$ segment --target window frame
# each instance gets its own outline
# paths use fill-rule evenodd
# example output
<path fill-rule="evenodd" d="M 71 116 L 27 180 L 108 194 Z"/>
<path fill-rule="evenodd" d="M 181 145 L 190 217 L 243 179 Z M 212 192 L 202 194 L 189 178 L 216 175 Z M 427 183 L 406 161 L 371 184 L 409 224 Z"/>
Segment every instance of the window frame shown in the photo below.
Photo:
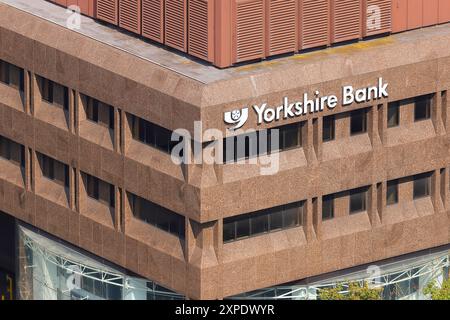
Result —
<path fill-rule="evenodd" d="M 368 129 L 367 124 L 367 118 L 368 112 L 367 108 L 361 108 L 363 109 L 359 109 L 351 111 L 350 116 L 350 136 L 355 136 L 363 134 L 366 134 Z M 356 117 L 360 115 L 362 115 L 362 127 L 361 131 L 355 132 L 353 132 L 353 122 L 355 118 Z"/>
<path fill-rule="evenodd" d="M 349 191 L 349 214 L 351 215 L 360 213 L 368 211 L 367 210 L 367 202 L 368 188 L 364 187 L 355 189 Z M 353 209 L 352 208 L 352 198 L 356 196 L 361 196 L 359 195 L 363 194 L 362 200 L 361 204 L 362 204 L 361 208 Z"/>
<path fill-rule="evenodd" d="M 397 101 L 388 104 L 387 117 L 387 128 L 391 128 L 398 127 L 400 124 L 400 107 L 401 105 L 399 101 Z M 395 111 L 394 115 L 394 119 L 395 119 L 393 124 L 391 123 L 390 122 L 391 116 L 390 118 L 391 113 L 389 113 L 393 110 Z"/>
<path fill-rule="evenodd" d="M 322 140 L 324 143 L 334 141 L 336 137 L 335 135 L 336 133 L 336 128 L 335 130 L 336 124 L 336 119 L 335 115 L 329 115 L 331 116 L 327 116 L 323 117 L 322 128 Z M 332 124 L 329 130 L 325 130 L 325 124 L 328 123 Z M 325 132 L 329 132 L 329 137 L 325 137 Z"/>
<path fill-rule="evenodd" d="M 388 181 L 386 187 L 386 206 L 388 206 L 395 205 L 399 203 L 399 180 L 390 180 L 392 181 Z M 389 192 L 390 188 L 392 190 L 393 187 L 394 189 L 394 198 L 393 200 L 389 200 Z"/>

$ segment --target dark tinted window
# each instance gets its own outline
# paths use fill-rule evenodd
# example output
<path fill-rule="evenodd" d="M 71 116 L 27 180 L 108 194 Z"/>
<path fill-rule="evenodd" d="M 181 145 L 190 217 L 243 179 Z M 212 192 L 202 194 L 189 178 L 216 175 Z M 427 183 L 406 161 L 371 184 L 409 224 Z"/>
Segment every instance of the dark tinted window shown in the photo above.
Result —
<path fill-rule="evenodd" d="M 111 128 L 109 129 L 114 129 L 114 108 L 111 106 L 91 97 L 82 94 L 81 96 L 83 105 L 85 109 L 87 119 L 106 127 Z"/>
<path fill-rule="evenodd" d="M 362 189 L 358 189 L 350 191 L 350 214 L 361 212 L 366 210 L 366 205 L 367 189 L 365 188 L 360 188 Z"/>
<path fill-rule="evenodd" d="M 62 107 L 63 109 L 68 110 L 69 102 L 69 95 L 68 88 L 52 81 L 41 76 L 37 76 L 38 84 L 42 99 L 47 102 L 56 106 Z"/>
<path fill-rule="evenodd" d="M 40 164 L 43 176 L 57 183 L 66 187 L 69 187 L 69 166 L 59 161 L 47 156 L 43 154 L 38 153 L 38 160 Z"/>
<path fill-rule="evenodd" d="M 303 202 L 298 202 L 256 212 L 242 215 L 235 217 L 224 219 L 223 228 L 223 241 L 228 242 L 269 232 L 296 227 L 302 225 L 303 219 Z"/>
<path fill-rule="evenodd" d="M 324 142 L 331 141 L 335 139 L 335 117 L 333 116 L 328 116 L 323 118 L 323 140 Z"/>
<path fill-rule="evenodd" d="M 162 207 L 154 203 L 130 193 L 129 197 L 134 217 L 152 225 L 160 229 L 175 235 L 180 238 L 184 239 L 185 235 L 185 217 L 182 216 L 168 209 Z"/>
<path fill-rule="evenodd" d="M 8 160 L 13 162 L 23 167 L 24 167 L 25 163 L 25 153 L 24 146 L 2 136 L 0 136 L 0 157 L 1 157 Z"/>
<path fill-rule="evenodd" d="M 367 113 L 365 109 L 360 109 L 362 110 L 358 110 L 351 112 L 351 135 L 359 134 L 361 133 L 365 133 L 367 130 Z"/>
<path fill-rule="evenodd" d="M 388 108 L 388 119 L 387 124 L 388 128 L 395 127 L 399 125 L 400 114 L 399 112 L 400 110 L 398 101 L 393 103 L 389 103 Z"/>
<path fill-rule="evenodd" d="M 24 71 L 23 69 L 2 60 L 0 60 L 0 82 L 18 89 L 21 91 L 25 90 L 24 89 Z"/>
<path fill-rule="evenodd" d="M 133 138 L 144 143 L 154 147 L 162 151 L 170 154 L 173 148 L 179 141 L 171 141 L 172 131 L 159 126 L 143 119 L 139 118 L 135 116 L 131 116 L 131 121 Z"/>
<path fill-rule="evenodd" d="M 86 188 L 88 196 L 111 207 L 115 207 L 115 193 L 114 186 L 106 182 L 91 175 L 82 173 L 85 177 L 87 186 Z"/>
<path fill-rule="evenodd" d="M 387 205 L 390 205 L 398 203 L 398 181 L 396 180 L 394 181 L 389 181 L 387 184 L 387 192 L 386 201 Z"/>
<path fill-rule="evenodd" d="M 415 121 L 419 121 L 429 119 L 431 116 L 431 108 L 433 95 L 427 95 L 415 98 L 415 105 L 414 109 Z"/>
<path fill-rule="evenodd" d="M 331 219 L 334 218 L 334 196 L 332 195 L 327 195 L 322 198 L 322 219 L 325 220 Z"/>
<path fill-rule="evenodd" d="M 426 174 L 422 174 L 414 176 L 413 195 L 414 199 L 418 199 L 418 198 L 430 196 L 431 192 L 430 193 L 431 185 L 431 174 L 429 173 L 424 173 Z"/>

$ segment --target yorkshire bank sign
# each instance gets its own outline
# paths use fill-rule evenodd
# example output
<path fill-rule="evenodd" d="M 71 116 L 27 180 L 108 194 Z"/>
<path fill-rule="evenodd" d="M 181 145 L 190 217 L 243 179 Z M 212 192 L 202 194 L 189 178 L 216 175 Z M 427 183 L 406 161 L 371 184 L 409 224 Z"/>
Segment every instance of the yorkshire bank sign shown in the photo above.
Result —
<path fill-rule="evenodd" d="M 294 118 L 306 115 L 312 113 L 322 112 L 326 108 L 333 110 L 340 102 L 336 95 L 321 96 L 319 91 L 315 91 L 313 97 L 304 92 L 303 100 L 297 101 L 289 101 L 288 97 L 284 98 L 281 105 L 274 107 L 269 106 L 265 103 L 261 105 L 253 105 L 252 109 L 257 114 L 257 124 L 270 123 L 276 121 Z M 354 103 L 359 103 L 368 102 L 388 97 L 388 84 L 380 77 L 377 85 L 358 89 L 355 90 L 353 86 L 344 86 L 342 89 L 342 100 L 341 105 L 348 106 Z M 249 115 L 249 108 L 244 108 L 235 110 L 224 113 L 224 122 L 233 126 L 228 130 L 236 130 L 242 127 L 247 122 Z"/>

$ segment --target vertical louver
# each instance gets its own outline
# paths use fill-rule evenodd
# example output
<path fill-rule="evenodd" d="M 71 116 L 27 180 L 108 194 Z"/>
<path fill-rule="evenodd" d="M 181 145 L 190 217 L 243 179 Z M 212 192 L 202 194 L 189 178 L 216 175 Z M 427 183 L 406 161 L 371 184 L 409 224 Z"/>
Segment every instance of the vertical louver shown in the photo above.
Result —
<path fill-rule="evenodd" d="M 330 0 L 302 0 L 301 17 L 300 19 L 301 23 L 300 33 L 301 31 L 301 48 L 303 49 L 320 46 L 327 45 L 330 43 L 330 31 L 329 27 L 330 23 Z"/>
<path fill-rule="evenodd" d="M 186 40 L 187 12 L 186 4 L 186 0 L 165 0 L 165 44 L 169 46 L 183 51 L 187 51 Z"/>
<path fill-rule="evenodd" d="M 267 48 L 268 50 L 267 55 L 273 55 L 296 51 L 297 47 L 297 0 L 268 0 L 268 43 Z"/>
<path fill-rule="evenodd" d="M 212 41 L 211 37 L 213 18 L 213 5 L 212 7 L 213 0 L 190 0 L 189 3 L 188 15 L 189 19 L 188 28 L 188 53 L 206 60 L 212 60 L 212 47 L 211 49 Z"/>
<path fill-rule="evenodd" d="M 362 33 L 361 30 L 361 1 L 353 0 L 333 0 L 333 8 L 332 12 L 333 22 L 333 33 L 332 42 L 338 42 L 356 39 L 360 38 Z"/>
<path fill-rule="evenodd" d="M 390 32 L 391 30 L 392 3 L 392 0 L 367 0 L 366 2 L 367 6 L 364 10 L 363 18 L 366 20 L 362 22 L 364 23 L 365 36 L 380 34 Z"/>
<path fill-rule="evenodd" d="M 164 0 L 142 0 L 142 35 L 150 39 L 160 42 L 164 42 L 163 36 L 164 32 Z"/>
<path fill-rule="evenodd" d="M 119 0 L 119 26 L 127 30 L 131 31 L 135 33 L 140 33 L 141 25 L 141 0 Z"/>
<path fill-rule="evenodd" d="M 104 21 L 114 24 L 118 25 L 118 0 L 97 0 L 97 18 Z"/>
<path fill-rule="evenodd" d="M 265 54 L 265 38 L 264 34 L 265 22 L 265 0 L 235 0 L 234 7 L 234 12 L 235 22 L 234 20 L 235 61 L 238 62 L 261 58 L 263 58 Z"/>

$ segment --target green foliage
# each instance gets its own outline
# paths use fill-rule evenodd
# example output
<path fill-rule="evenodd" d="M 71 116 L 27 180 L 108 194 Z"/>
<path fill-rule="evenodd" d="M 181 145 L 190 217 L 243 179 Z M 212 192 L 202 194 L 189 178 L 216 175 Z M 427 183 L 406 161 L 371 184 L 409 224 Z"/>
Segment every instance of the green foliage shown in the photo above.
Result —
<path fill-rule="evenodd" d="M 381 300 L 381 288 L 370 288 L 368 283 L 364 282 L 362 285 L 357 282 L 350 282 L 348 285 L 348 290 L 345 290 L 343 285 L 344 284 L 338 284 L 334 287 L 321 289 L 319 293 L 319 298 L 322 300 Z M 348 292 L 344 293 L 340 293 L 344 290 Z"/>
<path fill-rule="evenodd" d="M 423 292 L 426 295 L 430 295 L 432 300 L 450 300 L 450 279 L 446 279 L 443 283 L 441 287 L 439 287 L 435 281 L 430 282 L 424 289 Z"/>

